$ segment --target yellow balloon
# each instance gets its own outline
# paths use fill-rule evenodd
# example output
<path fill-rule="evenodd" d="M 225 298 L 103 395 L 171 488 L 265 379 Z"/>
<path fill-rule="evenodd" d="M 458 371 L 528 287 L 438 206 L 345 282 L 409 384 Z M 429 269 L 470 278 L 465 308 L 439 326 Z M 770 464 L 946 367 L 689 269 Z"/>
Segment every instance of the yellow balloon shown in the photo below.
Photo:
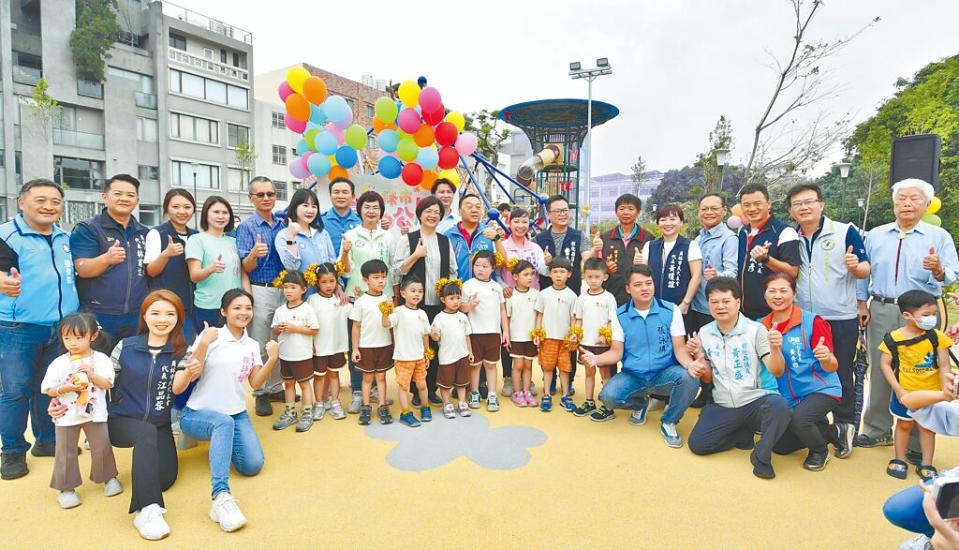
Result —
<path fill-rule="evenodd" d="M 291 89 L 300 94 L 303 92 L 303 82 L 312 75 L 304 68 L 300 66 L 296 66 L 289 69 L 287 73 L 287 81 Z"/>
<path fill-rule="evenodd" d="M 439 172 L 439 178 L 444 178 L 450 181 L 456 186 L 460 185 L 460 177 L 458 172 L 454 169 L 447 169 Z"/>
<path fill-rule="evenodd" d="M 417 106 L 420 92 L 420 89 L 416 82 L 409 80 L 401 83 L 398 89 L 398 96 L 401 101 L 406 107 L 413 108 Z"/>
<path fill-rule="evenodd" d="M 465 119 L 462 113 L 458 112 L 451 112 L 445 116 L 444 120 L 452 123 L 456 127 L 458 132 L 462 132 L 465 127 Z"/>
<path fill-rule="evenodd" d="M 926 214 L 937 214 L 941 208 L 942 204 L 940 199 L 937 197 L 933 197 L 928 208 L 927 209 Z"/>

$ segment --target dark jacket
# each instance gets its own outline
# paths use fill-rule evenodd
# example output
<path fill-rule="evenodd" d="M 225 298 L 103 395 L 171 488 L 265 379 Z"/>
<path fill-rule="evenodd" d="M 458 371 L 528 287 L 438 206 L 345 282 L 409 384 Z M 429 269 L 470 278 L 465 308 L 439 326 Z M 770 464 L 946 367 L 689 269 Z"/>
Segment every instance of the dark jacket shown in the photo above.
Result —
<path fill-rule="evenodd" d="M 147 333 L 122 339 L 114 349 L 111 355 L 116 373 L 115 381 L 109 405 L 109 415 L 135 418 L 160 426 L 170 425 L 170 411 L 173 400 L 172 385 L 176 365 L 180 358 L 174 356 L 174 350 L 170 342 L 155 356 L 151 353 L 147 344 Z"/>
<path fill-rule="evenodd" d="M 652 238 L 641 226 L 637 225 L 633 238 L 626 243 L 620 233 L 620 228 L 617 224 L 612 230 L 600 235 L 603 242 L 601 257 L 605 260 L 616 256 L 618 270 L 616 274 L 610 273 L 608 278 L 602 287 L 614 295 L 619 306 L 625 304 L 630 298 L 625 286 L 626 281 L 625 274 L 628 269 L 633 263 L 633 259 L 636 251 L 642 252 L 643 245 Z"/>

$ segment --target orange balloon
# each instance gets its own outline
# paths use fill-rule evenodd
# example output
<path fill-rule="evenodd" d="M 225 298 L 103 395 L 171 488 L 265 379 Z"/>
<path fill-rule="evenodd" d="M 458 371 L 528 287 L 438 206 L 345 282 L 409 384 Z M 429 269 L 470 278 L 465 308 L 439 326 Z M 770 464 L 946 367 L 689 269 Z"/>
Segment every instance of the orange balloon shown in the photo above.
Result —
<path fill-rule="evenodd" d="M 291 93 L 287 98 L 285 102 L 287 112 L 293 119 L 304 122 L 309 120 L 311 112 L 310 103 L 302 95 L 295 93 Z"/>
<path fill-rule="evenodd" d="M 438 173 L 433 170 L 424 170 L 423 174 L 423 178 L 420 184 L 421 189 L 422 188 L 427 192 L 431 191 L 433 185 L 438 177 Z"/>
<path fill-rule="evenodd" d="M 328 174 L 328 179 L 331 181 L 338 178 L 348 178 L 349 174 L 347 170 L 339 166 L 334 166 L 336 167 L 332 167 Z"/>
<path fill-rule="evenodd" d="M 310 103 L 318 105 L 324 102 L 327 97 L 328 91 L 325 82 L 320 78 L 316 76 L 309 76 L 304 82 L 302 87 L 303 95 Z"/>
<path fill-rule="evenodd" d="M 414 142 L 420 147 L 426 147 L 432 144 L 435 138 L 433 127 L 427 124 L 423 124 L 414 134 Z"/>
<path fill-rule="evenodd" d="M 382 131 L 386 126 L 379 118 L 375 117 L 373 119 L 373 125 L 374 133 L 378 133 Z"/>
<path fill-rule="evenodd" d="M 743 215 L 743 210 L 741 204 L 736 204 L 732 206 L 731 211 L 734 216 L 737 216 L 742 217 Z"/>

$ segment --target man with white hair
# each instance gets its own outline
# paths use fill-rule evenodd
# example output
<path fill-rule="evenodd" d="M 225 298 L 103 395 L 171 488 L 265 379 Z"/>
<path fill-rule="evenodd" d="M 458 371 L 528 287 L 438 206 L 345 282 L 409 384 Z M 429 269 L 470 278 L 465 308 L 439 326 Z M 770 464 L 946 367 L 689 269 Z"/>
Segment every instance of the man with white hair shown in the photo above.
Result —
<path fill-rule="evenodd" d="M 945 230 L 921 221 L 934 194 L 933 186 L 923 180 L 910 178 L 898 182 L 891 187 L 896 221 L 871 229 L 865 240 L 866 252 L 872 267 L 867 289 L 866 280 L 861 280 L 858 291 L 859 300 L 871 299 L 869 307 L 860 306 L 860 319 L 867 327 L 872 371 L 869 384 L 869 402 L 864 415 L 862 431 L 854 443 L 859 447 L 892 446 L 892 417 L 889 411 L 890 386 L 878 370 L 881 353 L 878 348 L 885 334 L 902 326 L 904 322 L 897 304 L 897 297 L 910 290 L 921 290 L 938 297 L 942 295 L 942 287 L 956 281 L 959 276 L 959 260 L 953 239 Z"/>

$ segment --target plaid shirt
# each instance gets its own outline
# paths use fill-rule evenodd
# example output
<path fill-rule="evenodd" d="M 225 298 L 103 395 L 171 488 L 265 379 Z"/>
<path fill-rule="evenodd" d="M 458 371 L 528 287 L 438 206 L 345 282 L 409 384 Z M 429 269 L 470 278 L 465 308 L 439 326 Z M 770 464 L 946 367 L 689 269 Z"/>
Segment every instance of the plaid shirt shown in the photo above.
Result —
<path fill-rule="evenodd" d="M 257 259 L 257 267 L 248 274 L 251 282 L 260 284 L 271 283 L 284 268 L 274 244 L 276 236 L 285 226 L 282 217 L 274 215 L 273 224 L 268 224 L 259 214 L 254 213 L 238 225 L 236 232 L 237 250 L 241 260 L 249 254 L 256 242 L 256 235 L 260 236 L 262 242 L 268 246 L 270 250 L 267 256 Z"/>

